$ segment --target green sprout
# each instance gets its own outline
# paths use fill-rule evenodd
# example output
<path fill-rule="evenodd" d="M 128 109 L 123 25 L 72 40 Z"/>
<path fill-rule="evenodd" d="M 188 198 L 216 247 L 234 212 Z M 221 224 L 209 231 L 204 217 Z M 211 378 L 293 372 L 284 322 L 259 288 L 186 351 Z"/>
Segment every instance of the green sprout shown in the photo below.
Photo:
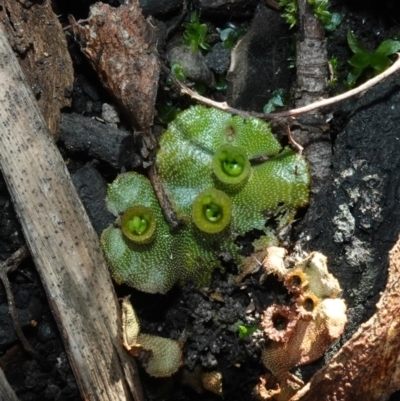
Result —
<path fill-rule="evenodd" d="M 280 88 L 273 91 L 271 99 L 268 102 L 264 107 L 263 110 L 264 113 L 270 113 L 276 110 L 277 107 L 283 107 L 285 104 L 287 100 L 287 96 L 284 90 L 285 89 Z"/>
<path fill-rule="evenodd" d="M 324 27 L 328 31 L 334 31 L 338 27 L 341 22 L 341 16 L 337 13 L 332 13 L 328 10 L 329 6 L 329 0 L 308 0 L 308 3 L 312 6 L 314 15 L 321 21 Z"/>
<path fill-rule="evenodd" d="M 183 81 L 187 78 L 187 74 L 183 67 L 182 67 L 181 63 L 177 62 L 174 62 L 171 67 L 171 72 L 179 81 Z"/>
<path fill-rule="evenodd" d="M 195 11 L 190 14 L 190 21 L 182 24 L 185 29 L 183 36 L 183 43 L 191 48 L 192 52 L 196 52 L 200 49 L 206 50 L 210 50 L 211 48 L 209 44 L 207 43 L 209 38 L 208 35 L 208 27 L 206 23 L 200 23 L 198 14 Z"/>
<path fill-rule="evenodd" d="M 296 0 L 280 0 L 279 3 L 279 7 L 283 9 L 282 17 L 284 18 L 287 24 L 289 24 L 289 29 L 293 28 L 297 23 L 298 4 Z"/>
<path fill-rule="evenodd" d="M 255 326 L 249 326 L 247 327 L 243 325 L 239 325 L 238 327 L 239 339 L 243 339 L 249 336 L 255 332 L 256 330 L 257 332 L 258 327 L 254 325 Z"/>
<path fill-rule="evenodd" d="M 348 62 L 353 67 L 347 77 L 347 85 L 350 87 L 354 86 L 359 77 L 366 71 L 372 70 L 374 75 L 377 75 L 382 72 L 390 66 L 392 62 L 388 56 L 392 55 L 400 50 L 400 41 L 388 39 L 382 42 L 374 52 L 371 52 L 364 47 L 356 38 L 354 34 L 350 31 L 348 31 L 347 36 L 348 45 L 354 54 Z"/>
<path fill-rule="evenodd" d="M 220 31 L 220 38 L 223 43 L 223 46 L 228 49 L 232 49 L 241 37 L 246 33 L 246 29 L 242 28 L 234 28 L 230 27 Z"/>
<path fill-rule="evenodd" d="M 329 86 L 335 86 L 338 80 L 338 72 L 339 58 L 334 56 L 328 60 L 328 62 L 331 76 L 329 82 L 328 81 Z"/>
<path fill-rule="evenodd" d="M 337 13 L 332 13 L 328 10 L 329 6 L 329 0 L 307 0 L 311 6 L 313 10 L 314 15 L 321 21 L 324 27 L 328 31 L 332 31 L 336 29 L 341 22 L 341 16 Z M 297 20 L 298 8 L 297 0 L 280 0 L 279 5 L 283 10 L 282 16 L 289 25 L 289 29 L 293 28 L 297 24 Z"/>

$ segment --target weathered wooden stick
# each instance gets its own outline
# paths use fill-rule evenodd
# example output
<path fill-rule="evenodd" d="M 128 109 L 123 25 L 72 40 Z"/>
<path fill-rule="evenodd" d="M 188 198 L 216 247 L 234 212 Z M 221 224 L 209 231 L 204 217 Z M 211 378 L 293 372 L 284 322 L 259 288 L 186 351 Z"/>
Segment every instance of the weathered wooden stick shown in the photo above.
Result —
<path fill-rule="evenodd" d="M 15 393 L 8 382 L 6 378 L 2 369 L 0 367 L 0 401 L 18 401 L 18 399 Z"/>
<path fill-rule="evenodd" d="M 2 30 L 0 32 L 0 166 L 8 186 L 30 250 L 47 293 L 49 302 L 63 338 L 83 399 L 107 401 L 144 400 L 133 361 L 122 348 L 120 332 L 120 310 L 98 240 L 74 187 L 62 158 L 45 124 L 33 95 L 25 81 L 22 72 Z"/>

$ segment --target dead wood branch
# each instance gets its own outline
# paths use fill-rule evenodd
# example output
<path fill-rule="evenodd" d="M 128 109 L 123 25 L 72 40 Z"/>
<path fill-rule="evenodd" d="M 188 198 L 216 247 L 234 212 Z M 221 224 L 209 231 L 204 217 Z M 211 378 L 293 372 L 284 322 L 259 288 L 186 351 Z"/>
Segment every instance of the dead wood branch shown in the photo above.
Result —
<path fill-rule="evenodd" d="M 143 399 L 140 386 L 132 360 L 123 350 L 120 337 L 120 311 L 105 261 L 99 246 L 99 242 L 73 185 L 65 165 L 28 86 L 15 56 L 2 30 L 0 30 L 0 127 L 0 166 L 9 189 L 31 253 L 47 293 L 49 302 L 63 338 L 83 399 L 104 401 L 129 400 L 139 401 Z"/>
<path fill-rule="evenodd" d="M 0 401 L 18 401 L 18 399 L 15 393 L 8 382 L 6 378 L 2 369 L 0 367 Z"/>
<path fill-rule="evenodd" d="M 387 400 L 392 393 L 400 389 L 400 297 L 399 288 L 400 266 L 400 237 L 389 254 L 389 275 L 387 284 L 382 296 L 376 307 L 377 311 L 373 317 L 361 326 L 353 336 L 330 361 L 329 364 L 316 373 L 308 384 L 293 397 L 290 401 L 303 401 L 326 400 L 349 401 L 353 400 L 374 401 Z"/>
<path fill-rule="evenodd" d="M 296 67 L 297 77 L 296 100 L 296 107 L 306 106 L 315 102 L 327 95 L 328 83 L 328 60 L 324 27 L 320 20 L 313 13 L 310 6 L 306 0 L 298 0 L 299 14 L 299 21 L 300 29 L 299 38 L 296 44 Z"/>
<path fill-rule="evenodd" d="M 315 16 L 307 0 L 298 0 L 299 13 L 299 33 L 296 45 L 296 67 L 297 75 L 295 93 L 295 107 L 300 107 L 315 103 L 320 99 L 328 96 L 328 67 L 327 44 L 325 37 L 325 31 L 321 21 Z M 310 204 L 313 204 L 314 196 L 319 193 L 329 175 L 332 161 L 332 145 L 327 125 L 321 109 L 315 109 L 309 114 L 299 116 L 297 126 L 293 131 L 293 138 L 305 149 L 304 153 L 309 163 L 310 172 L 312 177 Z"/>

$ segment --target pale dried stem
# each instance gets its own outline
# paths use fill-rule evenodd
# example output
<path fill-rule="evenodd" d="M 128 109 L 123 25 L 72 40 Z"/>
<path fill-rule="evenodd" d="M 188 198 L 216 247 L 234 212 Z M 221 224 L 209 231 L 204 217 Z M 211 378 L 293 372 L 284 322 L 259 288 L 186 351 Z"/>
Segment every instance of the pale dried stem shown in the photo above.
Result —
<path fill-rule="evenodd" d="M 180 90 L 182 94 L 185 94 L 205 105 L 217 108 L 235 115 L 239 115 L 246 118 L 255 117 L 263 119 L 289 118 L 293 117 L 335 104 L 355 96 L 371 88 L 388 77 L 396 72 L 400 69 L 400 53 L 397 53 L 398 59 L 385 71 L 364 83 L 358 87 L 337 96 L 330 98 L 321 100 L 299 108 L 276 113 L 264 113 L 245 111 L 234 108 L 230 106 L 225 102 L 218 102 L 200 95 L 175 78 L 167 67 L 162 65 L 162 69 Z"/>

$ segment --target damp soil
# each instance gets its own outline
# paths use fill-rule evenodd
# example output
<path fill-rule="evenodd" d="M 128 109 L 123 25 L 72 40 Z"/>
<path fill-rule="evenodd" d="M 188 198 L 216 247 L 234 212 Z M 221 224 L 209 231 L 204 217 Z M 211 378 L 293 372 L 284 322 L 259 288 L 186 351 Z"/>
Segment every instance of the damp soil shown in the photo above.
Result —
<path fill-rule="evenodd" d="M 339 279 L 348 308 L 349 323 L 342 338 L 318 361 L 294 371 L 306 381 L 374 312 L 374 308 L 387 279 L 388 252 L 397 240 L 400 224 L 400 76 L 397 75 L 367 92 L 364 96 L 336 106 L 328 112 L 333 158 L 331 172 L 321 192 L 309 208 L 301 211 L 285 241 L 290 250 L 297 242 L 306 251 L 318 250 L 328 257 L 330 271 Z M 259 331 L 241 338 L 238 326 L 257 327 L 263 310 L 273 303 L 287 303 L 289 298 L 282 285 L 271 276 L 261 285 L 259 274 L 255 274 L 238 283 L 231 279 L 238 273 L 234 265 L 224 262 L 224 269 L 216 271 L 209 288 L 176 288 L 165 296 L 143 294 L 122 285 L 115 287 L 119 296 L 130 295 L 141 320 L 143 331 L 185 341 L 183 371 L 200 367 L 205 371 L 218 370 L 222 373 L 225 400 L 252 400 L 252 389 L 265 370 L 260 361 L 260 354 L 264 341 Z M 12 327 L 4 289 L 0 285 L 0 363 L 17 395 L 22 401 L 81 400 L 80 395 L 38 274 L 29 258 L 14 272 L 9 275 L 21 326 L 29 342 L 42 358 L 37 361 L 24 351 Z M 343 16 L 343 22 L 337 30 L 328 36 L 328 54 L 339 58 L 338 83 L 332 89 L 332 94 L 346 90 L 343 83 L 348 72 L 347 61 L 351 55 L 345 40 L 348 28 L 370 49 L 374 49 L 384 38 L 400 38 L 400 9 L 395 1 L 332 1 L 332 9 Z M 64 112 L 101 117 L 102 103 L 112 103 L 70 36 L 69 43 L 76 75 L 72 107 Z M 169 379 L 151 379 L 141 371 L 147 400 L 219 400 L 218 396 L 208 392 L 199 393 L 189 385 L 182 372 Z M 4 181 L 0 176 L 0 259 L 5 260 L 25 242 Z M 227 8 L 208 8 L 202 17 L 213 29 L 236 24 L 249 29 L 257 4 L 249 1 L 247 5 L 231 11 Z M 72 154 L 60 143 L 60 149 L 73 175 L 85 167 L 109 183 L 123 168 L 117 169 L 87 153 Z M 258 53 L 267 50 L 254 44 L 251 56 L 253 60 L 267 60 L 251 70 L 247 79 L 251 92 L 259 83 L 259 74 L 271 76 L 271 69 L 288 71 L 287 60 L 281 55 L 275 59 Z M 144 2 L 144 9 L 168 26 L 175 21 L 180 12 L 181 2 Z M 87 17 L 90 1 L 79 2 L 54 0 L 54 8 L 67 25 L 66 15 L 71 14 L 77 19 Z M 92 187 L 95 181 L 88 172 L 79 177 L 82 199 L 86 206 L 94 202 Z M 262 100 L 265 104 L 273 90 L 285 85 L 290 89 L 291 79 L 284 83 L 278 79 L 270 79 Z M 168 94 L 160 91 L 160 98 L 182 108 L 188 105 L 188 100 L 181 100 L 172 89 Z M 294 32 L 286 30 L 283 46 L 288 53 L 294 38 Z M 206 94 L 220 100 L 226 99 L 226 91 Z M 89 211 L 93 223 L 100 230 L 103 224 Z M 133 164 L 140 171 L 144 171 L 138 155 Z M 247 252 L 251 252 L 250 240 L 243 238 L 243 244 Z M 271 28 L 268 34 L 274 39 L 278 34 Z M 400 399 L 400 393 L 391 396 L 392 401 Z M 245 97 L 237 100 L 237 105 L 245 101 Z M 117 7 L 118 1 L 109 3 Z M 294 77 L 289 70 L 287 77 Z M 162 132 L 162 124 L 156 129 Z"/>

